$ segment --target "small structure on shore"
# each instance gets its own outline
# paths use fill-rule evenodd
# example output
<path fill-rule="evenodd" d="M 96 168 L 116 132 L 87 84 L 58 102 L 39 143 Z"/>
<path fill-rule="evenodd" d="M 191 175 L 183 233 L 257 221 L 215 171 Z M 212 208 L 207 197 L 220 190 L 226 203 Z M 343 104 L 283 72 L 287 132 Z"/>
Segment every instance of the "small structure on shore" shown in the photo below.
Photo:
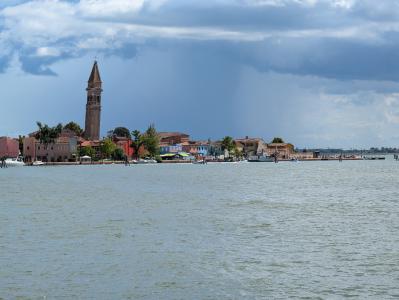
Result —
<path fill-rule="evenodd" d="M 92 160 L 90 156 L 85 155 L 85 156 L 80 157 L 80 162 L 83 163 L 91 163 Z"/>

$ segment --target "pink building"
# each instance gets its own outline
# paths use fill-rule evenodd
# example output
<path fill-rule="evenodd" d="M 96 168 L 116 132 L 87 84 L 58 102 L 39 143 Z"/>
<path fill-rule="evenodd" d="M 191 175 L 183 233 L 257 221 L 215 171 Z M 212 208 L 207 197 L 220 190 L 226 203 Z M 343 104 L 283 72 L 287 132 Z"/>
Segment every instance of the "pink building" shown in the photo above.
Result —
<path fill-rule="evenodd" d="M 29 137 L 24 139 L 24 156 L 26 162 L 32 162 L 36 160 L 40 160 L 46 162 L 60 162 L 75 161 L 77 156 L 77 137 L 72 137 L 60 136 L 54 143 L 46 145 L 40 143 L 37 139 L 33 137 Z"/>
<path fill-rule="evenodd" d="M 9 157 L 14 158 L 18 157 L 19 153 L 19 143 L 17 140 L 7 137 L 0 137 L 0 157 Z"/>

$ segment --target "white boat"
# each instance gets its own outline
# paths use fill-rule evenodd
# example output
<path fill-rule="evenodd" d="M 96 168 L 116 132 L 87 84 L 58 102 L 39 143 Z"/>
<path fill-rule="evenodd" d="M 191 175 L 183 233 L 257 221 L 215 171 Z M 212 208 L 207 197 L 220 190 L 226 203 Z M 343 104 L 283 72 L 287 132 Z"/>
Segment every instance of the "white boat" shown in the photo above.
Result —
<path fill-rule="evenodd" d="M 153 159 L 141 159 L 137 161 L 136 164 L 153 164 L 157 163 L 157 161 Z"/>
<path fill-rule="evenodd" d="M 204 160 L 193 160 L 192 163 L 195 164 L 205 164 L 208 163 Z"/>
<path fill-rule="evenodd" d="M 7 158 L 5 161 L 6 168 L 7 167 L 16 167 L 25 166 L 25 164 L 21 158 Z"/>
<path fill-rule="evenodd" d="M 41 161 L 34 161 L 32 164 L 32 166 L 40 166 L 45 165 L 45 163 Z"/>

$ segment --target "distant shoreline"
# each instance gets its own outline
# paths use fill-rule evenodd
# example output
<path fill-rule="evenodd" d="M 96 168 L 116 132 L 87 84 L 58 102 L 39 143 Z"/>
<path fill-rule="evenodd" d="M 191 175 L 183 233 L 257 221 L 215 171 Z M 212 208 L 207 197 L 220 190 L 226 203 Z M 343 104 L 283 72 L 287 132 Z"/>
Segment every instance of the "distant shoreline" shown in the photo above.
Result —
<path fill-rule="evenodd" d="M 76 162 L 44 162 L 43 166 L 83 166 L 106 165 L 125 165 L 124 161 L 99 161 L 95 162 L 82 162 L 84 163 Z M 151 165 L 160 164 L 192 164 L 192 161 L 182 160 L 171 160 L 169 161 L 164 161 L 157 163 L 146 163 Z M 321 158 L 314 158 L 310 159 L 299 159 L 298 161 L 302 162 L 313 161 L 339 161 L 339 158 L 327 158 L 329 159 Z M 360 161 L 364 158 L 359 158 L 342 158 L 342 161 Z M 209 161 L 206 163 L 240 163 L 238 162 L 232 162 L 217 160 L 213 161 Z M 279 159 L 278 162 L 291 162 L 291 159 Z M 260 163 L 264 164 L 266 162 L 247 162 L 251 164 L 256 163 Z M 129 163 L 129 165 L 142 165 L 135 163 Z M 29 164 L 25 166 L 41 167 L 40 166 L 36 166 Z M 272 161 L 268 163 L 273 163 Z"/>

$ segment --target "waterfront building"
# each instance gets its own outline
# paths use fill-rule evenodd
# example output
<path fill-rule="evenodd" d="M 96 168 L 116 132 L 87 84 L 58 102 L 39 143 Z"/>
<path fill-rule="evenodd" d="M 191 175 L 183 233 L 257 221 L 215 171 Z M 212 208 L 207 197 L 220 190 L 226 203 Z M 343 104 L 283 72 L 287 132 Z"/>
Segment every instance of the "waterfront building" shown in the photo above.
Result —
<path fill-rule="evenodd" d="M 301 152 L 296 152 L 292 154 L 291 154 L 290 158 L 295 158 L 299 160 L 311 160 L 317 158 L 315 153 L 310 151 L 303 151 Z"/>
<path fill-rule="evenodd" d="M 194 158 L 193 156 L 188 153 L 184 152 L 180 152 L 178 153 L 168 153 L 160 155 L 160 156 L 162 159 L 163 160 L 193 160 Z"/>
<path fill-rule="evenodd" d="M 286 159 L 288 159 L 292 157 L 295 152 L 294 150 L 294 146 L 292 144 L 288 143 L 270 143 L 272 144 L 267 144 L 267 154 L 269 155 L 273 155 L 276 153 L 277 153 L 279 158 Z"/>
<path fill-rule="evenodd" d="M 94 150 L 94 154 L 92 158 L 93 159 L 101 159 L 101 141 L 97 140 L 93 141 L 88 140 L 80 139 L 79 143 L 79 147 L 82 148 L 89 147 L 93 149 Z"/>
<path fill-rule="evenodd" d="M 15 158 L 19 156 L 19 144 L 18 140 L 12 138 L 6 137 L 0 137 L 0 158 L 3 157 Z"/>
<path fill-rule="evenodd" d="M 191 154 L 195 156 L 208 156 L 210 152 L 210 141 L 189 141 L 183 145 L 183 151 L 184 151 Z"/>
<path fill-rule="evenodd" d="M 133 157 L 134 153 L 134 149 L 131 147 L 132 141 L 130 138 L 124 137 L 119 137 L 114 135 L 113 137 L 112 135 L 112 139 L 115 144 L 117 148 L 119 148 L 123 151 L 124 155 L 128 157 L 129 159 Z"/>
<path fill-rule="evenodd" d="M 242 151 L 243 155 L 247 157 L 252 156 L 266 155 L 267 149 L 267 145 L 265 141 L 261 138 L 250 138 L 247 136 L 244 138 L 236 139 L 235 141 L 237 149 L 241 151 Z"/>
<path fill-rule="evenodd" d="M 88 81 L 87 94 L 86 114 L 85 121 L 85 128 L 84 135 L 85 139 L 94 141 L 100 139 L 100 132 L 101 110 L 101 103 L 102 83 L 98 66 L 97 61 L 95 61 Z"/>
<path fill-rule="evenodd" d="M 226 151 L 223 150 L 222 143 L 221 141 L 214 141 L 209 144 L 208 155 L 209 156 L 213 156 L 214 158 L 223 159 L 225 158 Z"/>
<path fill-rule="evenodd" d="M 182 144 L 172 144 L 172 145 L 165 143 L 160 143 L 160 154 L 173 153 L 178 153 L 183 151 L 183 147 Z"/>
<path fill-rule="evenodd" d="M 189 140 L 190 136 L 188 134 L 177 132 L 160 132 L 158 133 L 160 144 L 174 145 L 179 144 L 184 144 L 189 142 Z"/>
<path fill-rule="evenodd" d="M 61 136 L 54 141 L 56 142 L 45 145 L 41 143 L 33 136 L 29 136 L 23 140 L 24 158 L 26 162 L 32 162 L 38 160 L 45 162 L 61 162 L 76 161 L 77 156 L 78 144 L 78 138 L 74 136 L 70 137 L 66 136 Z"/>

